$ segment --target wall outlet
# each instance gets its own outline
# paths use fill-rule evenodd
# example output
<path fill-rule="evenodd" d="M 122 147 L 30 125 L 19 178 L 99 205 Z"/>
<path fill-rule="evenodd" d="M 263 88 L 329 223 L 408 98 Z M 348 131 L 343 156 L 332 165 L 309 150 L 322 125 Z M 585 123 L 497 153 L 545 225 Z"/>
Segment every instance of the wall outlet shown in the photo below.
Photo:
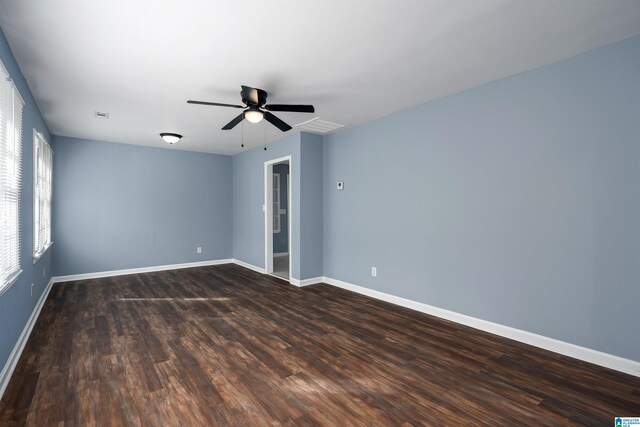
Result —
<path fill-rule="evenodd" d="M 196 248 L 196 250 L 197 254 L 201 254 L 202 252 L 202 246 L 201 248 L 200 246 Z"/>
<path fill-rule="evenodd" d="M 344 183 L 341 181 L 336 183 L 338 184 L 336 186 L 338 191 L 339 190 L 343 190 L 344 188 Z"/>
<path fill-rule="evenodd" d="M 33 297 L 34 285 L 32 282 L 30 290 L 31 297 Z"/>
<path fill-rule="evenodd" d="M 373 277 L 377 277 L 377 267 L 372 267 L 371 270 L 371 276 Z"/>

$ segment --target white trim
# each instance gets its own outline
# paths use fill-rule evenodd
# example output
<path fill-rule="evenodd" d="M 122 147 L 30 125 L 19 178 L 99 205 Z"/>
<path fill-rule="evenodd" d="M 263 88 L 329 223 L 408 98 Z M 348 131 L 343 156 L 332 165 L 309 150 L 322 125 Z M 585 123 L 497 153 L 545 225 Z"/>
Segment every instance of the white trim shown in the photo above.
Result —
<path fill-rule="evenodd" d="M 51 217 L 52 205 L 52 194 L 49 195 L 50 202 L 49 209 L 49 217 L 50 221 L 49 228 L 49 237 L 50 241 L 41 248 L 36 248 L 36 240 L 39 230 L 39 224 L 36 224 L 36 209 L 38 209 L 38 204 L 36 186 L 38 185 L 38 146 L 39 140 L 43 143 L 53 156 L 53 151 L 50 145 L 42 133 L 35 128 L 33 128 L 33 180 L 32 184 L 33 196 L 33 234 L 33 249 L 34 251 L 32 259 L 34 265 L 40 259 L 52 244 L 52 235 L 51 231 L 52 223 Z M 51 157 L 51 171 L 53 167 L 53 157 Z M 37 217 L 40 221 L 41 217 Z M 53 177 L 51 174 L 51 181 Z"/>
<path fill-rule="evenodd" d="M 291 179 L 293 172 L 293 166 L 291 158 L 289 161 L 289 174 L 287 174 L 287 208 L 288 212 L 287 216 L 288 226 L 287 224 L 288 242 L 288 246 L 287 246 L 289 257 L 289 275 L 291 279 L 293 272 L 292 268 L 293 264 L 292 257 L 293 252 L 292 241 L 293 230 L 292 225 L 292 217 L 293 217 L 291 208 L 292 204 L 293 193 L 291 183 Z"/>
<path fill-rule="evenodd" d="M 291 279 L 280 276 L 274 273 L 269 273 L 268 276 L 273 277 L 277 279 L 281 280 L 287 283 L 287 284 L 291 284 Z"/>
<path fill-rule="evenodd" d="M 0 289 L 0 297 L 6 293 L 11 287 L 16 282 L 23 271 L 21 268 L 20 270 L 16 271 L 13 275 L 8 278 L 6 284 L 1 288 Z"/>
<path fill-rule="evenodd" d="M 16 108 L 16 101 L 10 106 L 0 104 L 0 110 L 7 106 L 8 110 L 5 115 L 12 118 L 11 123 L 13 130 L 11 134 L 12 140 L 7 139 L 10 133 L 3 132 L 5 137 L 0 143 L 0 152 L 5 151 L 4 145 L 13 145 L 12 164 L 8 164 L 4 155 L 0 153 L 0 163 L 13 169 L 12 178 L 8 176 L 0 177 L 0 181 L 9 177 L 10 184 L 5 187 L 0 184 L 0 191 L 15 193 L 15 199 L 16 220 L 15 224 L 5 231 L 15 235 L 15 241 L 8 242 L 3 239 L 3 243 L 9 243 L 8 247 L 0 248 L 0 259 L 10 259 L 9 264 L 2 266 L 0 276 L 0 296 L 7 292 L 12 285 L 16 283 L 18 277 L 22 272 L 21 266 L 22 244 L 22 230 L 20 216 L 22 205 L 21 199 L 24 171 L 22 167 L 24 163 L 23 141 L 24 115 L 24 101 L 18 89 L 0 58 L 0 85 L 4 88 L 5 84 L 10 85 L 12 98 L 14 102 L 16 96 L 20 102 L 20 107 Z M 3 175 L 9 170 L 2 170 Z M 9 122 L 2 124 L 8 126 Z M 1 200 L 5 195 L 0 195 Z M 16 260 L 13 266 L 12 260 Z"/>
<path fill-rule="evenodd" d="M 33 260 L 33 264 L 36 264 L 53 244 L 52 240 L 48 245 L 46 245 L 40 253 L 36 256 L 34 254 Z"/>
<path fill-rule="evenodd" d="M 254 271 L 262 274 L 266 274 L 266 270 L 264 268 L 253 265 L 237 259 L 232 259 L 233 263 L 243 267 Z"/>
<path fill-rule="evenodd" d="M 640 362 L 609 354 L 518 329 L 469 316 L 415 301 L 377 291 L 328 277 L 324 277 L 324 282 L 331 285 L 364 295 L 448 320 L 537 347 L 581 360 L 640 377 Z"/>
<path fill-rule="evenodd" d="M 292 277 L 288 279 L 275 275 L 276 274 L 267 273 L 265 269 L 239 260 L 237 259 L 233 259 L 232 262 L 242 267 L 247 268 L 254 271 L 262 274 L 266 274 L 273 277 L 286 281 L 292 285 L 299 287 L 302 287 L 310 285 L 324 282 L 325 277 L 318 277 L 300 280 Z"/>
<path fill-rule="evenodd" d="M 51 289 L 54 282 L 55 284 L 54 278 L 51 278 L 32 312 L 5 365 L 0 373 L 0 400 L 1 400 L 24 349 L 34 326 Z"/>
<path fill-rule="evenodd" d="M 277 212 L 272 212 L 272 217 L 274 220 L 277 216 L 277 228 L 273 228 L 273 233 L 280 233 L 281 229 L 280 206 L 280 190 L 281 192 L 280 183 L 280 174 L 274 173 L 272 168 L 272 191 L 277 191 L 278 195 L 276 200 L 272 200 L 273 204 L 277 204 Z M 272 210 L 274 209 L 272 204 Z M 272 196 L 273 198 L 273 193 Z"/>
<path fill-rule="evenodd" d="M 15 90 L 16 95 L 17 94 L 18 98 L 24 108 L 26 104 L 15 83 L 16 82 L 12 79 L 10 74 L 6 68 L 1 60 L 0 61 L 0 71 L 6 76 L 6 80 L 10 82 Z"/>
<path fill-rule="evenodd" d="M 289 168 L 288 180 L 292 181 L 293 169 L 292 154 L 278 158 L 264 161 L 264 214 L 265 226 L 264 230 L 265 236 L 265 266 L 263 272 L 269 274 L 273 273 L 273 202 L 269 203 L 272 197 L 273 164 L 288 162 Z M 292 269 L 292 265 L 293 249 L 291 244 L 293 232 L 292 223 L 292 212 L 289 208 L 288 221 L 288 249 L 290 254 L 289 259 L 289 282 L 293 284 Z M 287 188 L 288 197 L 287 201 L 289 206 L 293 206 L 293 192 L 290 184 Z"/>
<path fill-rule="evenodd" d="M 316 278 L 303 279 L 303 280 L 292 278 L 290 281 L 291 284 L 298 287 L 302 287 L 314 284 L 323 283 L 325 278 L 323 277 L 314 277 Z"/>
<path fill-rule="evenodd" d="M 14 88 L 18 98 L 24 108 L 26 105 L 26 103 L 13 79 L 10 79 L 11 82 Z"/>
<path fill-rule="evenodd" d="M 108 271 L 97 272 L 53 277 L 52 279 L 54 283 L 59 283 L 73 281 L 108 277 L 112 277 L 124 275 L 145 273 L 197 267 L 227 264 L 232 263 L 257 272 L 262 274 L 266 274 L 265 269 L 237 259 L 220 259 L 218 260 L 202 261 L 196 262 L 155 266 Z"/>
<path fill-rule="evenodd" d="M 54 277 L 53 279 L 55 283 L 90 279 L 135 274 L 171 270 L 216 265 L 233 263 L 234 259 L 220 259 L 218 260 L 203 261 L 195 262 L 155 266 L 127 269 L 87 273 Z"/>

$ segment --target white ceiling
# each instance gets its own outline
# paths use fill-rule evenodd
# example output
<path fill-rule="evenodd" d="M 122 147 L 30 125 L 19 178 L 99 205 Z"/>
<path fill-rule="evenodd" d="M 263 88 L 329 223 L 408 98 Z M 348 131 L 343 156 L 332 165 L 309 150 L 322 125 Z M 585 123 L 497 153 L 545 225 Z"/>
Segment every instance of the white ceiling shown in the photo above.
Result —
<path fill-rule="evenodd" d="M 237 104 L 241 84 L 266 89 L 271 103 L 310 103 L 316 105 L 316 114 L 276 113 L 291 125 L 316 117 L 341 124 L 357 124 L 434 99 L 559 60 L 640 33 L 640 0 L 391 0 L 313 1 L 290 0 L 214 1 L 0 0 L 0 24 L 53 134 L 159 147 L 169 147 L 158 136 L 158 132 L 179 132 L 186 137 L 172 148 L 225 154 L 240 152 L 241 125 L 228 132 L 219 129 L 238 114 L 238 110 L 185 104 L 187 98 Z M 245 143 L 249 148 L 264 143 L 264 125 L 245 122 Z M 279 139 L 283 134 L 270 124 L 267 129 L 268 140 Z M 109 120 L 94 119 L 95 110 L 111 113 Z"/>

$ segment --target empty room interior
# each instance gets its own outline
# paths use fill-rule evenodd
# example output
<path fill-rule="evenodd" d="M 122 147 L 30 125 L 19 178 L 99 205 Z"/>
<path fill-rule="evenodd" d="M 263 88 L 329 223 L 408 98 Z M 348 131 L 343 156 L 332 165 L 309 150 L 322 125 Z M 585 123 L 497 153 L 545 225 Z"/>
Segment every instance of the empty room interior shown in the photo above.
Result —
<path fill-rule="evenodd" d="M 0 426 L 456 426 L 640 426 L 640 0 L 450 0 L 46 1 L 0 0 Z"/>

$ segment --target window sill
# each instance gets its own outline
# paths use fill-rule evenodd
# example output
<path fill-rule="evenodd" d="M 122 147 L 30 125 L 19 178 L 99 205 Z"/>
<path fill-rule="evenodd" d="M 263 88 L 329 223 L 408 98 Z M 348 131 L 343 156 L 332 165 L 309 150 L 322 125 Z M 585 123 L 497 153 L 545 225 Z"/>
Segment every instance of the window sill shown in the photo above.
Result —
<path fill-rule="evenodd" d="M 0 290 L 0 297 L 7 291 L 11 288 L 11 287 L 18 279 L 23 270 L 19 270 L 12 276 L 10 278 L 5 286 L 1 289 Z"/>
<path fill-rule="evenodd" d="M 49 244 L 42 249 L 43 250 L 33 256 L 33 264 L 37 264 L 35 263 L 45 254 L 48 249 L 52 246 L 53 242 L 50 242 Z"/>

